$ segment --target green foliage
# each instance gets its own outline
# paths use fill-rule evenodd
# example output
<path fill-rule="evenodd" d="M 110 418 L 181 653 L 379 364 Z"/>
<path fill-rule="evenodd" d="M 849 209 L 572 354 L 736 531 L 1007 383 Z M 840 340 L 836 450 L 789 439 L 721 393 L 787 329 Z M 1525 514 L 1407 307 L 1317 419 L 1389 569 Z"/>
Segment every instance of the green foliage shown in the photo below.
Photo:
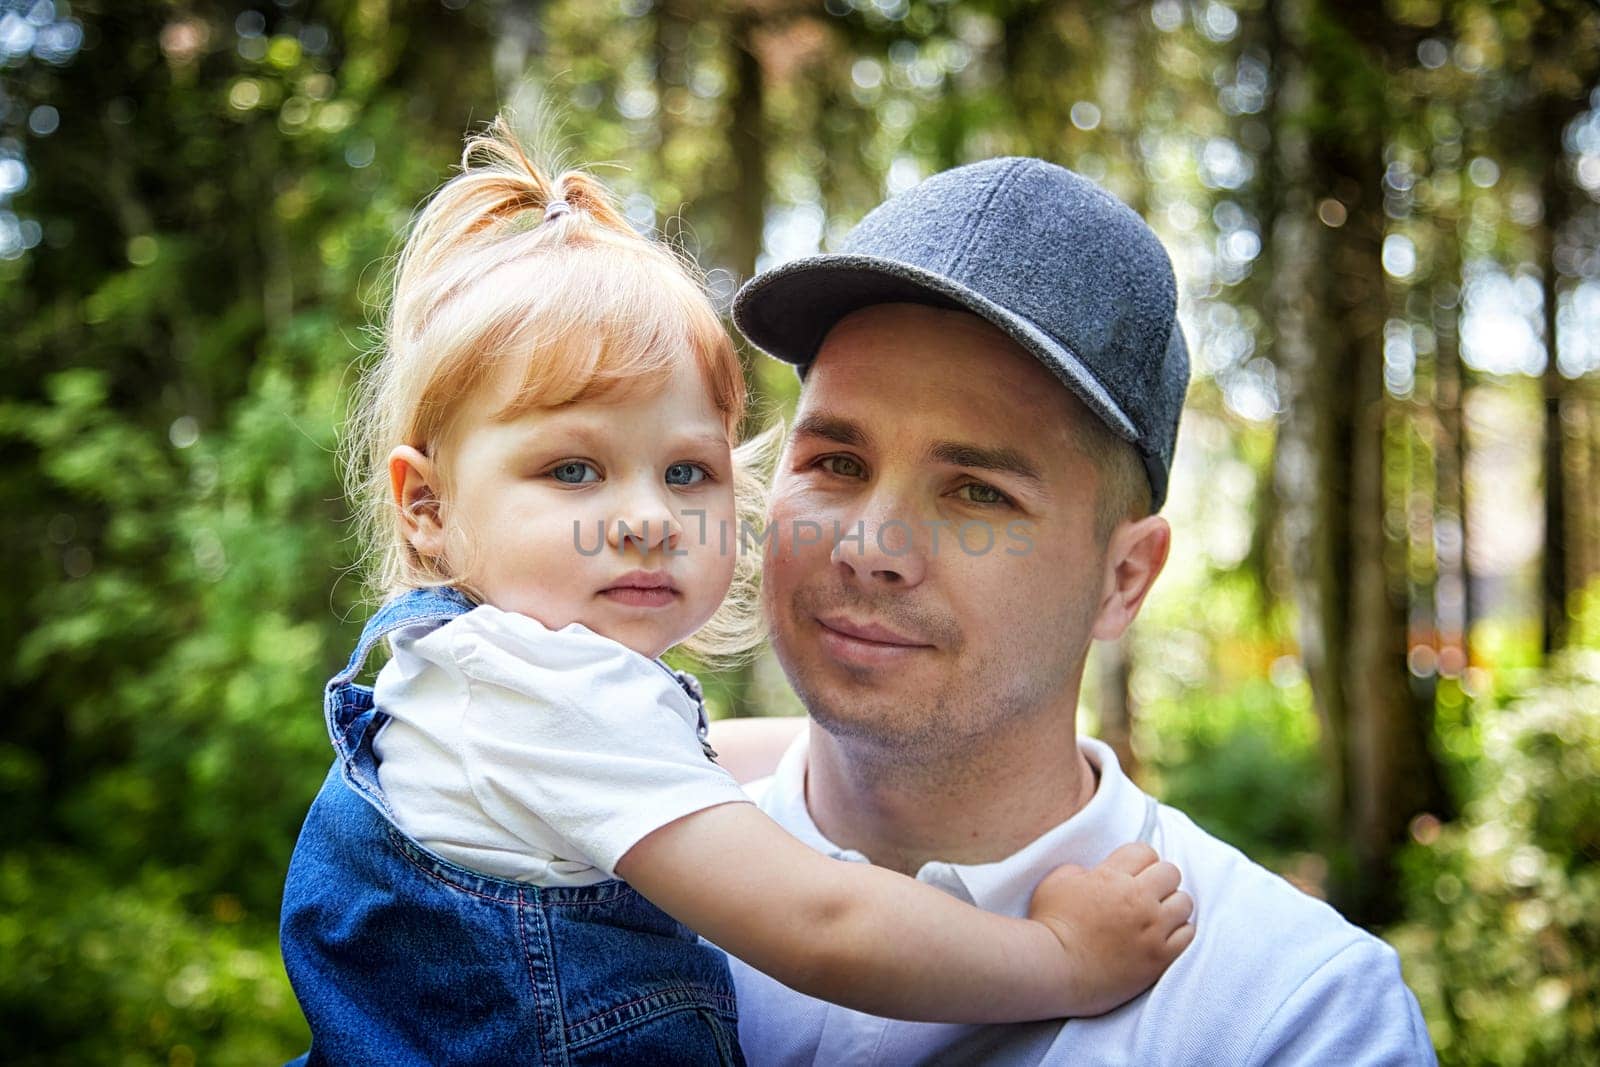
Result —
<path fill-rule="evenodd" d="M 1577 603 L 1572 615 L 1572 642 L 1575 647 L 1600 647 L 1600 577 L 1596 577 L 1573 596 Z"/>
<path fill-rule="evenodd" d="M 1405 961 L 1407 977 L 1422 1003 L 1442 1064 L 1600 1064 L 1600 716 L 1600 653 L 1576 653 L 1500 707 L 1484 709 L 1484 751 L 1475 773 L 1474 795 L 1461 821 L 1444 827 L 1418 826 L 1419 843 L 1404 858 L 1408 920 L 1389 934 Z"/>
<path fill-rule="evenodd" d="M 1243 561 L 1226 567 L 1244 546 L 1229 543 L 1226 508 L 1249 507 L 1249 499 L 1229 500 L 1230 485 L 1250 486 L 1247 464 L 1261 463 L 1266 457 L 1249 455 L 1250 435 L 1232 436 L 1223 452 L 1205 460 L 1213 480 L 1199 506 L 1216 519 L 1198 543 L 1179 544 L 1134 631 L 1132 695 L 1137 707 L 1132 743 L 1143 764 L 1141 784 L 1259 862 L 1281 868 L 1297 863 L 1303 854 L 1327 849 L 1327 777 L 1309 679 L 1296 656 L 1285 615 L 1268 607 L 1260 574 Z"/>
<path fill-rule="evenodd" d="M 1326 787 L 1314 731 L 1305 728 L 1311 717 L 1302 691 L 1257 679 L 1223 693 L 1189 693 L 1181 703 L 1159 703 L 1148 709 L 1140 731 L 1162 738 L 1151 765 L 1151 787 L 1159 790 L 1162 799 L 1189 814 L 1198 824 L 1269 866 L 1280 866 L 1296 855 L 1321 848 L 1326 812 Z"/>
<path fill-rule="evenodd" d="M 385 258 L 417 200 L 444 175 L 471 117 L 492 112 L 487 41 L 476 15 L 341 2 L 289 13 L 204 3 L 170 11 L 147 7 L 111 20 L 92 4 L 72 6 L 99 51 L 61 69 L 33 62 L 0 67 L 0 87 L 14 117 L 46 102 L 64 117 L 57 131 L 26 142 L 30 182 L 14 207 L 52 236 L 6 267 L 0 286 L 0 320 L 21 324 L 0 354 L 7 384 L 0 398 L 0 530 L 25 553 L 7 577 L 11 611 L 0 617 L 0 636 L 12 650 L 0 679 L 0 848 L 0 1006 L 11 1062 L 278 1062 L 305 1048 L 304 1026 L 278 960 L 275 925 L 283 877 L 299 823 L 331 756 L 320 713 L 320 685 L 347 653 L 363 608 L 335 463 L 336 432 Z"/>
<path fill-rule="evenodd" d="M 107 884 L 97 859 L 43 850 L 9 853 L 0 863 L 0 1011 L 0 1027 L 6 1034 L 6 1060 L 18 1067 L 64 1063 L 147 1065 L 193 1064 L 252 1065 L 278 1062 L 307 1044 L 307 1033 L 278 959 L 272 928 L 245 921 L 239 901 L 229 895 L 201 896 L 191 871 L 150 865 L 123 884 Z"/>

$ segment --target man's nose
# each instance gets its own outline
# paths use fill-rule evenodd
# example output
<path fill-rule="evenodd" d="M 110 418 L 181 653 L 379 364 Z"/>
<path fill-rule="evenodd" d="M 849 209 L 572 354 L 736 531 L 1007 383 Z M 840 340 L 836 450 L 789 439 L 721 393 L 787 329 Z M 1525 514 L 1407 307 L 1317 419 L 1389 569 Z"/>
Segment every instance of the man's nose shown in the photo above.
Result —
<path fill-rule="evenodd" d="M 832 548 L 831 561 L 844 568 L 862 585 L 908 587 L 919 584 L 926 575 L 928 564 L 927 540 L 923 522 L 912 508 L 894 494 L 886 491 L 874 494 L 856 516 L 852 526 L 841 528 Z"/>

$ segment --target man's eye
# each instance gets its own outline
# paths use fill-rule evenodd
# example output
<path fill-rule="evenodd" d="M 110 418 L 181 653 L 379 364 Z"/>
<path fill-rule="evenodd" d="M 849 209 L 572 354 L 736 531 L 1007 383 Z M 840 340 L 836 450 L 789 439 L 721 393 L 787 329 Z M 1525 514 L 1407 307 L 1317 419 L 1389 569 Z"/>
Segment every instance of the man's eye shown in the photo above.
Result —
<path fill-rule="evenodd" d="M 861 478 L 864 474 L 864 468 L 857 460 L 848 456 L 835 455 L 823 457 L 817 464 L 828 472 L 842 477 L 853 478 Z"/>
<path fill-rule="evenodd" d="M 967 493 L 967 501 L 978 504 L 1011 504 L 1010 498 L 993 487 L 980 483 L 971 483 L 962 487 L 958 492 Z"/>
<path fill-rule="evenodd" d="M 598 472 L 592 464 L 580 461 L 567 461 L 557 466 L 550 471 L 550 476 L 565 484 L 582 484 L 600 481 Z"/>
<path fill-rule="evenodd" d="M 679 462 L 668 467 L 665 476 L 666 483 L 670 485 L 684 486 L 696 484 L 706 479 L 709 475 L 705 468 L 698 464 L 686 462 Z"/>

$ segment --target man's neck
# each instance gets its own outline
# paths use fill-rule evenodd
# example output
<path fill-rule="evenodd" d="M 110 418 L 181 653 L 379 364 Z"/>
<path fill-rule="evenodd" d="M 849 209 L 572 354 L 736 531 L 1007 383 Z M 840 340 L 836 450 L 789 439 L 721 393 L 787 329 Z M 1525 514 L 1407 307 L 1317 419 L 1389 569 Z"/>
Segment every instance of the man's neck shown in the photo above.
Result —
<path fill-rule="evenodd" d="M 875 864 L 914 876 L 923 864 L 937 860 L 965 865 L 1000 861 L 1076 813 L 1093 797 L 1098 781 L 1094 770 L 1077 746 L 1074 721 L 1056 718 L 1025 729 L 998 731 L 979 746 L 968 745 L 942 759 L 921 758 L 907 766 L 903 753 L 884 753 L 854 739 L 833 737 L 814 722 L 810 726 L 805 797 L 811 817 L 822 834 L 836 845 L 863 853 Z"/>

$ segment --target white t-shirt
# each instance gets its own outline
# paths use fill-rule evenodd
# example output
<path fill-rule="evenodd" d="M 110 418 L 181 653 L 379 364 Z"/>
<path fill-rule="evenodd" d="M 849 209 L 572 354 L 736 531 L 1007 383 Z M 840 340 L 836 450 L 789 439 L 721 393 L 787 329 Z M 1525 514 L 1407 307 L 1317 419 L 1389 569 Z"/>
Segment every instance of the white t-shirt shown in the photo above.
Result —
<path fill-rule="evenodd" d="M 404 629 L 391 636 L 393 656 L 375 680 L 375 704 L 390 717 L 374 740 L 379 780 L 396 823 L 408 836 L 447 859 L 482 873 L 545 886 L 587 885 L 615 876 L 615 864 L 634 844 L 658 828 L 704 808 L 749 799 L 730 775 L 711 761 L 701 743 L 702 707 L 668 668 L 576 623 L 554 632 L 529 617 L 482 605 L 439 626 Z"/>
<path fill-rule="evenodd" d="M 988 911 L 1023 917 L 1035 884 L 1054 866 L 1067 862 L 1093 866 L 1122 844 L 1143 839 L 1182 871 L 1183 887 L 1195 900 L 1196 939 L 1150 990 L 1116 1010 L 1095 1018 L 1008 1025 L 959 1025 L 892 1021 L 856 1012 L 796 992 L 735 959 L 731 961 L 738 994 L 741 1044 L 752 1067 L 779 1065 L 1035 1064 L 1110 1065 L 1428 1065 L 1436 1062 L 1416 1000 L 1403 983 L 1396 954 L 1390 947 L 1202 830 L 1179 811 L 1156 803 L 1126 778 L 1110 749 L 1098 741 L 1080 738 L 1080 748 L 1100 773 L 1095 795 L 1083 809 L 1004 860 L 972 866 L 930 861 L 916 878 Z M 820 834 L 805 803 L 807 739 L 803 734 L 786 754 L 773 778 L 750 785 L 764 810 L 800 840 L 837 859 L 866 863 L 861 853 L 840 848 Z"/>

